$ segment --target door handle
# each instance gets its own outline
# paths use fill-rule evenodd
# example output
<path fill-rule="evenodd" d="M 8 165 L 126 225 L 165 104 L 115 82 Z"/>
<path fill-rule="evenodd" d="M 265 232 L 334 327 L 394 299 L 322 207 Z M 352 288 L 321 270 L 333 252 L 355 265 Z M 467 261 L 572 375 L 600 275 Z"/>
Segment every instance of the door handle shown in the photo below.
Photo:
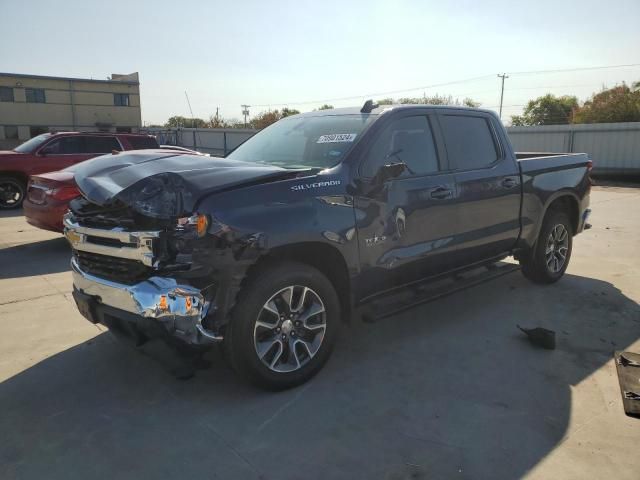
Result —
<path fill-rule="evenodd" d="M 510 177 L 506 177 L 508 178 L 503 179 L 501 183 L 503 187 L 509 189 L 514 187 L 518 185 L 518 183 L 515 178 Z"/>
<path fill-rule="evenodd" d="M 440 200 L 449 198 L 452 196 L 452 192 L 450 189 L 443 187 L 438 187 L 430 191 L 430 196 L 432 199 L 436 199 Z"/>

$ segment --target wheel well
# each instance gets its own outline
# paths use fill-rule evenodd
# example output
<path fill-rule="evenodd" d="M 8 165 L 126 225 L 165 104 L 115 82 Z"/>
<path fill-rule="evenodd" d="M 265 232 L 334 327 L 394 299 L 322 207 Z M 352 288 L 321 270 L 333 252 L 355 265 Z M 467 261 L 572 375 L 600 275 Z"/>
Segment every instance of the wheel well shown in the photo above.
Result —
<path fill-rule="evenodd" d="M 350 317 L 351 307 L 351 298 L 350 279 L 347 266 L 342 254 L 334 247 L 318 242 L 307 242 L 274 248 L 261 258 L 250 270 L 267 267 L 272 264 L 284 261 L 293 261 L 310 265 L 324 274 L 334 286 L 341 303 L 343 321 L 347 321 Z"/>
<path fill-rule="evenodd" d="M 0 172 L 0 177 L 9 178 L 14 178 L 20 181 L 26 186 L 28 177 L 24 173 L 16 171 L 7 171 L 3 172 Z"/>
<path fill-rule="evenodd" d="M 548 212 L 552 210 L 565 212 L 568 214 L 571 221 L 574 235 L 576 234 L 579 224 L 579 208 L 577 200 L 573 197 L 569 195 L 564 195 L 557 198 L 548 206 L 547 211 Z"/>

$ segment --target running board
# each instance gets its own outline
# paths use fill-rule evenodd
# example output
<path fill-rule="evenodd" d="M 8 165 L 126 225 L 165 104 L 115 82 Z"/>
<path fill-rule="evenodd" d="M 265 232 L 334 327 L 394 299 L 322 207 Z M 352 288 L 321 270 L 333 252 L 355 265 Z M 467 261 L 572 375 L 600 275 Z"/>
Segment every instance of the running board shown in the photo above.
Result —
<path fill-rule="evenodd" d="M 361 317 L 364 322 L 371 323 L 415 307 L 483 283 L 520 269 L 519 264 L 509 263 L 501 261 L 436 280 L 422 282 L 408 287 L 402 291 L 376 298 L 361 307 Z"/>

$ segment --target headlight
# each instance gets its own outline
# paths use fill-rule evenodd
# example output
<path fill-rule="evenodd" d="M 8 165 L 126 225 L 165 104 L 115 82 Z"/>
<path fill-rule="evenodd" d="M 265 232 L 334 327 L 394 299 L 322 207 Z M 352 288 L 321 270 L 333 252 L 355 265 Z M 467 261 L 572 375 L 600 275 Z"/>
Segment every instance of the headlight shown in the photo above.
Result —
<path fill-rule="evenodd" d="M 204 214 L 197 214 L 197 213 L 189 217 L 178 218 L 177 227 L 184 230 L 190 230 L 195 232 L 198 237 L 203 237 L 207 232 L 210 223 L 209 216 Z"/>
<path fill-rule="evenodd" d="M 182 178 L 176 174 L 168 173 L 162 173 L 144 179 L 136 183 L 119 194 L 117 198 L 135 211 L 143 215 L 155 218 L 165 219 L 174 218 L 184 214 L 184 205 L 187 200 L 190 200 L 191 195 L 184 186 Z"/>

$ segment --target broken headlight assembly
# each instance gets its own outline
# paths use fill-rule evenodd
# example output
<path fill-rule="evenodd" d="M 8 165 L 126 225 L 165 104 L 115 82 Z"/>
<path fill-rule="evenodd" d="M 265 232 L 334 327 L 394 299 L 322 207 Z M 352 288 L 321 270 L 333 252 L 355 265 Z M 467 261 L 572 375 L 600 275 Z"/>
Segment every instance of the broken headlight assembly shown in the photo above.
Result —
<path fill-rule="evenodd" d="M 117 198 L 137 213 L 151 218 L 164 219 L 177 218 L 184 214 L 184 205 L 190 203 L 191 195 L 180 176 L 172 173 L 161 173 L 141 180 L 123 191 Z"/>

